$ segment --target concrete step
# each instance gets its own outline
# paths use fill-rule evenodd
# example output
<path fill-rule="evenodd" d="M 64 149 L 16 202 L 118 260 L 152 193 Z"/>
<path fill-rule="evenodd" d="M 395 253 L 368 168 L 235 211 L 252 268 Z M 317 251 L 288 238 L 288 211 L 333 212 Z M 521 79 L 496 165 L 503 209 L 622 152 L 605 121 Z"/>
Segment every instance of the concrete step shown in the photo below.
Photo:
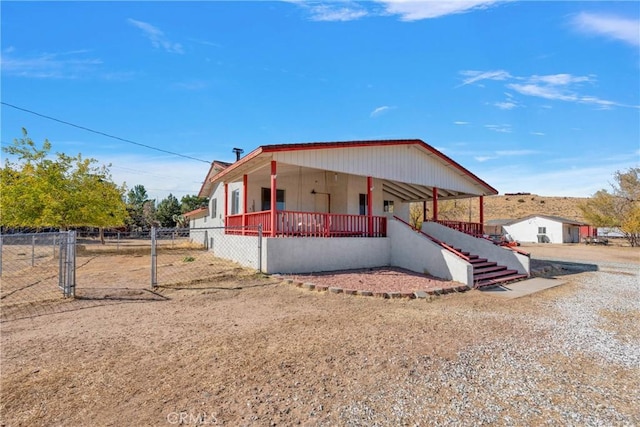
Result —
<path fill-rule="evenodd" d="M 474 288 L 487 287 L 501 285 L 512 282 L 523 280 L 529 277 L 525 274 L 512 274 L 512 275 L 500 277 L 498 278 L 479 281 L 474 284 Z"/>

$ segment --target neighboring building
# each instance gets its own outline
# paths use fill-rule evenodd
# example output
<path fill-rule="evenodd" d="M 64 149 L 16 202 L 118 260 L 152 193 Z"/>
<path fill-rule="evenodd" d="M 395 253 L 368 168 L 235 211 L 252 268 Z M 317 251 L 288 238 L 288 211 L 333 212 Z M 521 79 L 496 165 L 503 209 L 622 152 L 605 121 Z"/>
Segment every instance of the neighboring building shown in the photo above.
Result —
<path fill-rule="evenodd" d="M 502 225 L 504 233 L 509 235 L 513 240 L 524 243 L 579 243 L 581 238 L 581 228 L 587 224 L 573 220 L 554 216 L 538 215 L 531 215 L 524 218 L 513 220 L 506 224 Z"/>
<path fill-rule="evenodd" d="M 466 241 L 470 245 L 493 253 L 522 274 L 528 274 L 528 261 L 523 261 L 504 248 L 498 248 L 485 239 L 478 239 L 483 233 L 483 196 L 498 194 L 493 187 L 442 153 L 420 140 L 414 139 L 289 144 L 261 146 L 232 164 L 213 162 L 198 196 L 209 198 L 209 208 L 188 213 L 191 227 L 228 227 L 224 235 L 211 240 L 209 248 L 219 256 L 235 260 L 254 268 L 253 261 L 244 261 L 243 252 L 253 250 L 245 244 L 254 244 L 258 224 L 262 229 L 262 256 L 259 261 L 262 270 L 268 273 L 297 273 L 388 266 L 398 266 L 422 273 L 427 271 L 436 276 L 473 284 L 473 268 L 469 262 L 456 256 L 426 236 L 412 230 L 408 225 L 411 202 L 420 202 L 433 202 L 432 219 L 423 225 L 432 235 L 441 233 L 450 240 Z M 439 221 L 437 217 L 438 200 L 473 198 L 478 198 L 480 206 L 479 221 L 474 223 Z"/>

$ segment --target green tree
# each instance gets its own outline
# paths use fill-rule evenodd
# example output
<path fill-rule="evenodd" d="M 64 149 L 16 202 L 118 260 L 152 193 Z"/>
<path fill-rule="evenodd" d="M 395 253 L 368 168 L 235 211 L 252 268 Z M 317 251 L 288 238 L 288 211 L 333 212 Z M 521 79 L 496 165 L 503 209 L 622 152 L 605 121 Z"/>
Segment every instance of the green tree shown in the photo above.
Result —
<path fill-rule="evenodd" d="M 205 197 L 200 197 L 193 195 L 185 195 L 180 199 L 181 207 L 181 213 L 185 214 L 184 213 L 192 211 L 202 207 L 207 207 L 208 205 L 209 199 Z"/>
<path fill-rule="evenodd" d="M 170 193 L 166 198 L 159 202 L 156 212 L 156 219 L 162 227 L 176 227 L 176 218 L 181 215 L 181 208 L 180 204 L 175 196 Z"/>
<path fill-rule="evenodd" d="M 611 192 L 604 189 L 598 191 L 586 202 L 579 206 L 586 220 L 592 225 L 598 227 L 618 227 L 633 247 L 640 246 L 640 168 L 635 167 L 625 172 L 617 171 L 614 175 L 615 183 L 611 183 Z"/>
<path fill-rule="evenodd" d="M 127 212 L 123 200 L 124 187 L 114 184 L 107 166 L 96 166 L 97 160 L 89 158 L 83 158 L 81 154 L 72 157 L 62 153 L 57 153 L 54 158 L 50 158 L 51 144 L 46 139 L 40 148 L 29 137 L 27 131 L 23 128 L 23 138 L 14 139 L 12 146 L 3 147 L 3 151 L 16 159 L 16 162 L 6 159 L 1 171 L 2 189 L 0 193 L 0 224 L 7 227 L 55 227 L 66 229 L 70 227 L 87 226 L 103 228 L 123 225 L 127 216 Z"/>
<path fill-rule="evenodd" d="M 137 185 L 130 189 L 127 193 L 126 203 L 129 216 L 128 224 L 131 229 L 148 229 L 154 223 L 155 217 L 155 204 L 153 200 L 149 199 L 146 189 L 143 185 Z"/>

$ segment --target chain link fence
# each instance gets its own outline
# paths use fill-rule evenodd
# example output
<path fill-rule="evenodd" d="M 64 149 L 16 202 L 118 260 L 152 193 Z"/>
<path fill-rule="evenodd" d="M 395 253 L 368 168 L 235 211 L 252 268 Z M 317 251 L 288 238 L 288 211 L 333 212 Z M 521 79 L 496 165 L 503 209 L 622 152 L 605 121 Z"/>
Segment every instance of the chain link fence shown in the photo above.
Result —
<path fill-rule="evenodd" d="M 76 235 L 74 231 L 66 232 L 33 233 L 25 234 L 5 234 L 0 236 L 0 308 L 3 318 L 23 306 L 36 304 L 48 301 L 55 301 L 68 297 L 75 297 L 75 263 Z"/>
<path fill-rule="evenodd" d="M 228 228 L 223 227 L 174 229 L 155 228 L 147 231 L 91 233 L 83 232 L 65 232 L 0 235 L 0 317 L 2 321 L 13 319 L 114 303 L 159 301 L 167 298 L 156 291 L 163 288 L 189 288 L 201 283 L 215 283 L 223 280 L 231 281 L 242 276 L 247 277 L 261 271 L 261 226 Z"/>
<path fill-rule="evenodd" d="M 152 229 L 151 246 L 151 287 L 166 286 L 180 286 L 219 280 L 247 269 L 261 272 L 261 243 L 262 239 L 261 226 L 247 227 L 218 227 L 179 229 Z"/>

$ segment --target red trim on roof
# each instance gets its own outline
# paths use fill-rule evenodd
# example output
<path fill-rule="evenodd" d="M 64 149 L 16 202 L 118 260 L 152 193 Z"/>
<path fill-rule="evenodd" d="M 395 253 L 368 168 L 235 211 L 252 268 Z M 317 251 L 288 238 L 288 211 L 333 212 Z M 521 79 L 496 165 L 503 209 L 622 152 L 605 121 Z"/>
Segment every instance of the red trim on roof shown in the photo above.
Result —
<path fill-rule="evenodd" d="M 397 140 L 370 140 L 348 141 L 295 143 L 287 144 L 280 144 L 260 146 L 243 158 L 233 164 L 213 177 L 208 180 L 211 181 L 217 180 L 241 165 L 258 156 L 263 153 L 270 153 L 286 151 L 295 151 L 325 149 L 332 149 L 362 147 L 388 146 L 393 145 L 416 145 L 421 147 L 448 163 L 461 172 L 475 180 L 476 182 L 485 187 L 495 194 L 499 194 L 497 190 L 464 167 L 443 153 L 419 139 L 399 139 Z"/>

